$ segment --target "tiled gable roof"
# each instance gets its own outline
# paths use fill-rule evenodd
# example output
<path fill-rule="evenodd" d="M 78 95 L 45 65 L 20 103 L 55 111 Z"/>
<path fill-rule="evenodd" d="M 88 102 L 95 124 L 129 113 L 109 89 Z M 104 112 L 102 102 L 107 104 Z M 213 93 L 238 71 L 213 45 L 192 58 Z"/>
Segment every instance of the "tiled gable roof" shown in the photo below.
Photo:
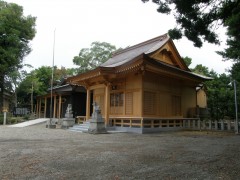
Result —
<path fill-rule="evenodd" d="M 101 67 L 116 67 L 126 63 L 137 57 L 142 54 L 149 54 L 157 50 L 163 46 L 169 39 L 168 35 L 166 34 L 163 35 L 155 38 L 141 43 L 127 48 L 116 52 L 116 53 L 112 55 L 114 56 L 104 63 L 99 66 Z"/>
<path fill-rule="evenodd" d="M 112 75 L 114 76 L 108 76 L 112 78 L 115 77 L 114 75 L 131 72 L 139 70 L 143 64 L 149 64 L 148 68 L 154 67 L 150 70 L 160 70 L 157 72 L 163 71 L 166 73 L 180 74 L 182 78 L 190 77 L 198 81 L 210 80 L 211 78 L 196 74 L 190 71 L 178 53 L 176 48 L 167 33 L 163 35 L 141 43 L 124 49 L 116 52 L 113 55 L 109 60 L 102 64 L 98 67 L 94 69 L 79 75 L 71 77 L 66 80 L 72 84 L 79 84 L 80 82 L 85 85 L 88 83 L 87 81 L 91 79 L 96 82 L 96 77 L 99 77 L 98 81 L 102 81 L 106 80 L 106 75 Z M 175 65 L 176 64 L 170 64 L 164 61 L 156 59 L 155 57 L 152 57 L 152 55 L 169 43 L 172 50 L 177 53 L 175 54 L 179 64 Z"/>

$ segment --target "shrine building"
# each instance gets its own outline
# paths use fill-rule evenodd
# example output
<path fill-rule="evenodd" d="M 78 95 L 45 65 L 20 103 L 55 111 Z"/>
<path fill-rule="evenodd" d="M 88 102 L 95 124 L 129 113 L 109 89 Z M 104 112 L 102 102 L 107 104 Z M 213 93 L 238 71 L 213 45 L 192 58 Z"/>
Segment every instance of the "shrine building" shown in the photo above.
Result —
<path fill-rule="evenodd" d="M 122 50 L 115 52 L 111 58 L 96 68 L 87 72 L 68 78 L 67 81 L 70 85 L 85 87 L 86 101 L 82 108 L 87 110 L 83 119 L 87 120 L 91 118 L 92 108 L 92 102 L 96 102 L 100 107 L 103 118 L 107 127 L 114 127 L 120 129 L 124 129 L 127 131 L 139 131 L 144 132 L 157 130 L 160 128 L 182 127 L 184 120 L 190 118 L 199 118 L 197 108 L 207 108 L 206 93 L 201 91 L 204 81 L 212 79 L 207 77 L 193 73 L 186 65 L 177 50 L 171 38 L 166 34 L 160 36 Z M 79 99 L 79 102 L 84 99 Z"/>

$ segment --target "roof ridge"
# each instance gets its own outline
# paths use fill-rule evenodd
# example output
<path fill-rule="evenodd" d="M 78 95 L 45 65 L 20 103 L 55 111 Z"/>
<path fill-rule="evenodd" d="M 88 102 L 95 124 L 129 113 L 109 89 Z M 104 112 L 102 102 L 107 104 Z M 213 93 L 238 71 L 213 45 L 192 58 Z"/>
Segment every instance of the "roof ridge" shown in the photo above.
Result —
<path fill-rule="evenodd" d="M 164 34 L 162 35 L 148 40 L 134 45 L 118 51 L 114 52 L 112 56 L 113 57 L 120 54 L 136 48 L 140 47 L 153 42 L 160 40 L 162 41 L 162 40 L 167 38 L 168 36 L 167 32 L 166 34 Z"/>

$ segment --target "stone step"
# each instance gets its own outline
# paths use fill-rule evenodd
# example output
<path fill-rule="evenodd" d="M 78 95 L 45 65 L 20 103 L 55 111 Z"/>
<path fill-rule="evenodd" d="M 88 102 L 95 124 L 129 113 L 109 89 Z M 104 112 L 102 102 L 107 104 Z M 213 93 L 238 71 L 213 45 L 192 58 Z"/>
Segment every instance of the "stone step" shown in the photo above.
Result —
<path fill-rule="evenodd" d="M 75 125 L 67 130 L 71 131 L 75 131 L 79 132 L 88 131 L 90 123 L 89 122 L 85 122 L 82 124 Z"/>

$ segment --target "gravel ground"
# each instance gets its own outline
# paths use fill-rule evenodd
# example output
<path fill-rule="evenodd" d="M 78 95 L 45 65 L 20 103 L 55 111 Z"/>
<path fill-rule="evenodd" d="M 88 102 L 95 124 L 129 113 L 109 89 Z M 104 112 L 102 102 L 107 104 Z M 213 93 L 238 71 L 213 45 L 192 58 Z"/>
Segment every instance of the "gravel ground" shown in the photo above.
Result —
<path fill-rule="evenodd" d="M 22 128 L 13 128 L 0 126 L 0 179 L 34 179 L 38 180 L 45 179 L 102 179 L 106 180 L 117 179 L 208 179 L 240 179 L 240 136 L 229 133 L 219 132 L 206 132 L 192 131 L 172 132 L 153 134 L 143 134 L 119 133 L 95 135 L 70 131 L 59 129 L 46 129 L 44 124 Z"/>

